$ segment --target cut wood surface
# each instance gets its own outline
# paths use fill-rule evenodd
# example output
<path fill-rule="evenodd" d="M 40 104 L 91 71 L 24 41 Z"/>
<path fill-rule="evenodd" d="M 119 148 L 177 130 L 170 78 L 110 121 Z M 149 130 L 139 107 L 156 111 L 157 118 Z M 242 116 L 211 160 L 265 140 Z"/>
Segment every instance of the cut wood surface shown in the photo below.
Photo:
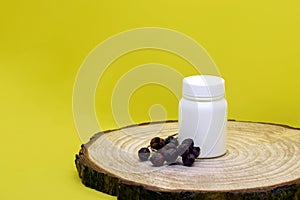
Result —
<path fill-rule="evenodd" d="M 192 167 L 186 167 L 180 164 L 181 160 L 179 157 L 177 165 L 165 165 L 161 167 L 153 167 L 150 161 L 140 162 L 137 153 L 141 147 L 148 146 L 151 139 L 156 136 L 164 138 L 177 132 L 179 124 L 175 121 L 169 122 L 142 124 L 96 134 L 87 144 L 83 145 L 75 161 L 79 176 L 85 185 L 108 194 L 118 196 L 118 199 L 235 199 L 300 199 L 300 130 L 281 125 L 258 123 L 229 121 L 227 125 L 227 153 L 221 157 L 209 159 L 197 159 Z"/>

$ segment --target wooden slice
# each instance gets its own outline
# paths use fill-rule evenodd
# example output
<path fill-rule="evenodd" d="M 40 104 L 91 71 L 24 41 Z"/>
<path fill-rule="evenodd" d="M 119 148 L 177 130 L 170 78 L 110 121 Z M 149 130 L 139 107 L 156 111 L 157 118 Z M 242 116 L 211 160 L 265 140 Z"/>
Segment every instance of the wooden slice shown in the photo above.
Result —
<path fill-rule="evenodd" d="M 197 159 L 192 167 L 186 167 L 180 164 L 181 160 L 179 157 L 177 165 L 165 165 L 161 167 L 154 167 L 150 161 L 140 162 L 137 153 L 139 149 L 148 145 L 151 138 L 158 136 L 163 138 L 178 132 L 178 122 L 171 122 L 142 124 L 96 134 L 87 144 L 83 145 L 75 161 L 79 175 L 83 183 L 87 186 L 125 200 L 135 199 L 139 200 L 144 199 L 242 199 L 300 199 L 300 130 L 281 125 L 258 123 L 229 121 L 227 127 L 227 153 L 221 157 L 210 159 Z"/>

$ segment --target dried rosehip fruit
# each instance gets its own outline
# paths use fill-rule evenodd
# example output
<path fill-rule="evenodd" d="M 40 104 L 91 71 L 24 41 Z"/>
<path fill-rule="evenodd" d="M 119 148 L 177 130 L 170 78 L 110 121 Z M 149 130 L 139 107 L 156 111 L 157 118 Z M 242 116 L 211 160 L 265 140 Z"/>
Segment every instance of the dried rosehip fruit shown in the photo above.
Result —
<path fill-rule="evenodd" d="M 165 144 L 173 143 L 174 144 L 177 146 L 179 145 L 179 143 L 177 139 L 172 136 L 170 136 L 165 139 Z"/>
<path fill-rule="evenodd" d="M 153 149 L 158 150 L 162 148 L 162 146 L 163 148 L 165 144 L 165 140 L 161 138 L 157 137 L 153 138 L 152 138 L 150 142 L 150 147 Z"/>
<path fill-rule="evenodd" d="M 184 156 L 188 154 L 189 154 L 189 145 L 187 144 L 180 144 L 177 149 L 179 157 L 180 156 Z"/>
<path fill-rule="evenodd" d="M 200 154 L 200 147 L 193 147 L 191 151 L 191 152 L 195 157 L 196 159 Z"/>
<path fill-rule="evenodd" d="M 183 156 L 182 159 L 184 166 L 192 166 L 195 161 L 195 156 L 192 154 L 188 154 L 187 156 Z"/>
<path fill-rule="evenodd" d="M 158 153 L 154 153 L 151 157 L 150 160 L 153 165 L 157 167 L 158 166 L 162 166 L 165 160 L 163 155 L 161 153 L 157 152 Z"/>
<path fill-rule="evenodd" d="M 164 156 L 167 149 L 164 147 L 160 149 L 156 152 L 159 153 L 160 153 Z"/>
<path fill-rule="evenodd" d="M 177 159 L 178 157 L 178 153 L 176 149 L 172 148 L 167 150 L 164 152 L 164 157 L 167 163 L 170 164 L 174 163 Z"/>
<path fill-rule="evenodd" d="M 189 145 L 190 148 L 193 148 L 194 144 L 194 143 L 193 139 L 189 138 L 188 138 L 184 140 L 183 140 L 181 144 L 184 144 Z"/>
<path fill-rule="evenodd" d="M 141 161 L 147 161 L 150 156 L 150 150 L 148 148 L 145 147 L 141 148 L 138 152 L 138 156 Z"/>
<path fill-rule="evenodd" d="M 169 149 L 177 149 L 177 146 L 173 143 L 169 143 L 167 144 L 162 148 Z"/>

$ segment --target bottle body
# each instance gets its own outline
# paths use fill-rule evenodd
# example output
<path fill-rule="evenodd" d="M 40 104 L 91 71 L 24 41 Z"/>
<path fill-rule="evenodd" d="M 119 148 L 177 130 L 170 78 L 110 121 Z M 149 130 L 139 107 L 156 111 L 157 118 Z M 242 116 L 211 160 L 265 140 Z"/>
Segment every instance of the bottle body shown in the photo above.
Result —
<path fill-rule="evenodd" d="M 220 156 L 226 153 L 226 134 L 227 112 L 227 102 L 224 97 L 220 97 L 217 99 L 200 99 L 191 99 L 184 97 L 179 101 L 179 141 L 181 142 L 187 138 L 191 138 L 194 140 L 195 146 L 199 146 L 201 149 L 200 158 L 208 158 Z"/>

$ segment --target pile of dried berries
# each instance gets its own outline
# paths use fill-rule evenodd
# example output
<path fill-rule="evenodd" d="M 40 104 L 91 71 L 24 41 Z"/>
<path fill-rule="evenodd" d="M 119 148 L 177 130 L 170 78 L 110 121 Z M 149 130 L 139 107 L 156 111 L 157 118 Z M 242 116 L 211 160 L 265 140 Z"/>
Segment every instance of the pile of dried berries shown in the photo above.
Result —
<path fill-rule="evenodd" d="M 189 138 L 184 140 L 179 146 L 179 144 L 178 140 L 173 135 L 164 139 L 157 137 L 153 138 L 150 142 L 150 146 L 146 147 L 141 148 L 138 152 L 139 159 L 142 161 L 146 161 L 150 158 L 151 163 L 155 166 L 161 166 L 166 162 L 167 164 L 171 164 L 175 163 L 179 156 L 181 156 L 183 165 L 188 166 L 192 166 L 195 160 L 200 154 L 200 148 L 194 146 L 194 142 L 193 140 Z M 154 152 L 151 156 L 151 153 L 148 147 L 152 148 L 150 149 Z"/>

